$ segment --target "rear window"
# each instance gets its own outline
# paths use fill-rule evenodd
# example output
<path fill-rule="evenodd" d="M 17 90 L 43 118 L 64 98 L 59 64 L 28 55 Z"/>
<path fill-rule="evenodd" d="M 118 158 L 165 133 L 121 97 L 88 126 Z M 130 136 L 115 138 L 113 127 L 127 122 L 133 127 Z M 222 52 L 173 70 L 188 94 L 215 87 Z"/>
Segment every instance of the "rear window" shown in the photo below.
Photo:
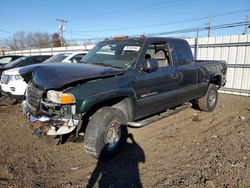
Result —
<path fill-rule="evenodd" d="M 11 57 L 4 57 L 0 59 L 0 63 L 1 63 L 5 64 L 10 62 L 12 59 Z"/>
<path fill-rule="evenodd" d="M 172 43 L 174 48 L 173 52 L 174 52 L 178 59 L 178 64 L 181 65 L 191 64 L 193 59 L 192 53 L 190 48 L 188 44 L 184 41 L 173 41 L 173 43 Z"/>

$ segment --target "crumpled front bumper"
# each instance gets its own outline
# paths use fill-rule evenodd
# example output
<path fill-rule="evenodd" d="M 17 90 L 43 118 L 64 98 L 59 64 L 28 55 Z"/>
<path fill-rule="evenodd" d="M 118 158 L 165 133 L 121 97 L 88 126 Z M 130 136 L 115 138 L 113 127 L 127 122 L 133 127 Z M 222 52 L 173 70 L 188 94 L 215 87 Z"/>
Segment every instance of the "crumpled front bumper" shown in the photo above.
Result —
<path fill-rule="evenodd" d="M 73 115 L 70 116 L 65 118 L 59 117 L 52 117 L 43 116 L 37 117 L 31 114 L 28 110 L 26 105 L 26 101 L 23 101 L 22 106 L 23 104 L 23 114 L 28 118 L 31 123 L 31 127 L 34 129 L 38 130 L 45 135 L 54 135 L 52 136 L 67 134 L 73 131 L 77 126 L 79 122 L 79 120 L 77 119 L 73 119 Z"/>

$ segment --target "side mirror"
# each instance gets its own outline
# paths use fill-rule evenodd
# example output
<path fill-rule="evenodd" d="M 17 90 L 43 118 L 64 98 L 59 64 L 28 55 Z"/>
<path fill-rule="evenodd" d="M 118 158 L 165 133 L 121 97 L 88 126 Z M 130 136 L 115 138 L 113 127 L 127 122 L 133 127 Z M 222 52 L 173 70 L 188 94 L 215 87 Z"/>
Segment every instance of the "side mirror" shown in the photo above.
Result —
<path fill-rule="evenodd" d="M 143 71 L 149 72 L 153 72 L 157 70 L 158 68 L 158 61 L 155 59 L 146 59 L 143 64 Z"/>

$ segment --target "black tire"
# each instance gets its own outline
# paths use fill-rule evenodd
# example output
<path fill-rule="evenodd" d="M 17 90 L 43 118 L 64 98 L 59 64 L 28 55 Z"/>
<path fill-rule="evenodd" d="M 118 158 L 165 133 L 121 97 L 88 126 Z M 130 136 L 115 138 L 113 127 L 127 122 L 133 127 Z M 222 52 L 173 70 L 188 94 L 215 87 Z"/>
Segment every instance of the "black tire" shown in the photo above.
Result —
<path fill-rule="evenodd" d="M 207 91 L 205 96 L 199 99 L 198 100 L 198 105 L 200 109 L 200 110 L 210 112 L 212 112 L 215 108 L 217 104 L 218 98 L 218 91 L 217 87 L 213 84 L 210 84 Z"/>
<path fill-rule="evenodd" d="M 91 116 L 85 132 L 84 141 L 84 145 L 86 152 L 95 158 L 104 160 L 112 158 L 120 149 L 124 143 L 125 143 L 128 131 L 126 126 L 124 125 L 127 121 L 125 114 L 120 110 L 115 108 L 109 107 L 102 107 Z M 108 134 L 112 136 L 108 142 Z"/>

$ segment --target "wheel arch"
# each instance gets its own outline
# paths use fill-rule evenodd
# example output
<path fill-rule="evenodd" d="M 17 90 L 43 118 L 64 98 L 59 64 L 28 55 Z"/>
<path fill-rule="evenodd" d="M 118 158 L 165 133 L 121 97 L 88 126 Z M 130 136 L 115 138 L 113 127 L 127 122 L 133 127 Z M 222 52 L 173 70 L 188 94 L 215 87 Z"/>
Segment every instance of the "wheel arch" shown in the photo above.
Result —
<path fill-rule="evenodd" d="M 85 100 L 84 101 L 81 106 L 81 110 L 80 108 L 81 113 L 86 113 L 89 117 L 93 114 L 99 109 L 105 106 L 113 107 L 121 110 L 126 116 L 129 121 L 133 120 L 134 119 L 137 107 L 136 98 L 135 94 L 133 90 L 127 89 L 121 89 L 123 90 L 112 91 L 96 94 L 98 95 L 93 95 Z"/>
<path fill-rule="evenodd" d="M 220 75 L 215 75 L 211 76 L 209 83 L 209 84 L 213 84 L 217 86 L 219 89 L 222 85 L 222 76 Z"/>

